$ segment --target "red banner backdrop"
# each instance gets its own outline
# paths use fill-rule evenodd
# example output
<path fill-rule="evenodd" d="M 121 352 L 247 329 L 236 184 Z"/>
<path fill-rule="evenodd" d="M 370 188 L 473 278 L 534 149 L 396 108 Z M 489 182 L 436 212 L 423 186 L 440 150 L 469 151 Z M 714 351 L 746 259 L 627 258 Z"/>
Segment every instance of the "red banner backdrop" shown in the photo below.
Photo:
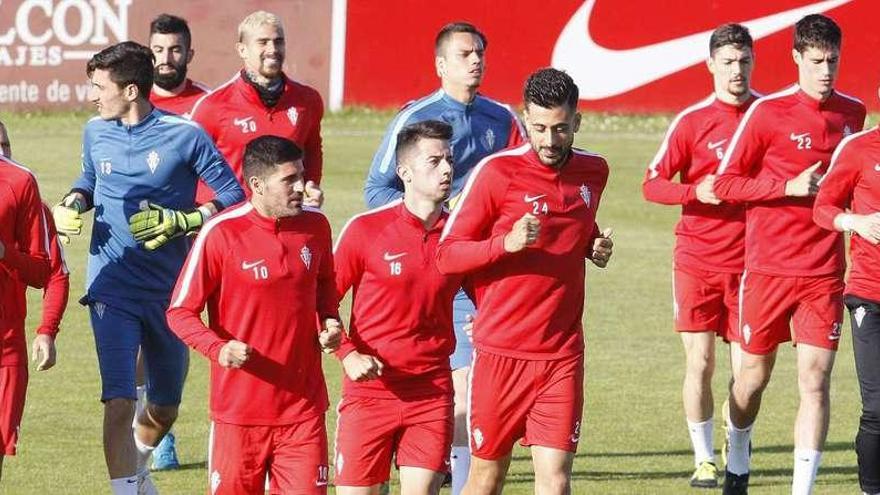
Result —
<path fill-rule="evenodd" d="M 875 25 L 880 17 L 880 3 L 876 0 L 764 0 L 756 3 L 739 0 L 678 0 L 659 2 L 652 0 L 559 0 L 541 3 L 530 0 L 483 1 L 449 0 L 438 2 L 403 0 L 348 0 L 344 103 L 394 107 L 439 86 L 433 67 L 433 42 L 436 32 L 449 21 L 466 20 L 474 23 L 488 36 L 487 73 L 482 92 L 498 99 L 518 105 L 524 80 L 534 69 L 552 65 L 569 71 L 581 87 L 584 108 L 626 112 L 676 111 L 711 92 L 711 81 L 704 64 L 710 31 L 724 22 L 746 22 L 756 40 L 756 66 L 752 85 L 757 91 L 772 92 L 796 81 L 796 70 L 791 57 L 793 23 L 808 12 L 824 12 L 841 24 L 844 36 L 838 89 L 861 99 L 874 111 L 879 110 L 877 90 L 880 79 L 880 32 Z"/>
<path fill-rule="evenodd" d="M 326 95 L 329 82 L 331 0 L 238 0 L 232 1 L 186 0 L 0 0 L 0 110 L 21 110 L 87 107 L 86 94 L 88 87 L 85 72 L 86 63 L 93 53 L 111 44 L 130 39 L 147 43 L 150 20 L 164 12 L 182 16 L 188 20 L 194 39 L 195 59 L 188 72 L 193 78 L 212 87 L 228 80 L 241 65 L 235 46 L 238 22 L 255 10 L 267 10 L 280 16 L 286 28 L 287 46 L 286 71 L 298 80 L 314 86 Z"/>

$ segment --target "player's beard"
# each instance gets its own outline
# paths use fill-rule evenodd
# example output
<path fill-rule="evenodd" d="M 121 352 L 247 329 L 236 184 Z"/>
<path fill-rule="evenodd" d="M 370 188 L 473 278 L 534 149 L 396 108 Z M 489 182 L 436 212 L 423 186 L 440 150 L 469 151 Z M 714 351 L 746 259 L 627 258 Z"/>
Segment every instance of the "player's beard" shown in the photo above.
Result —
<path fill-rule="evenodd" d="M 183 64 L 178 66 L 170 64 L 165 65 L 169 65 L 175 69 L 173 72 L 160 73 L 157 66 L 154 70 L 154 84 L 165 90 L 170 91 L 176 88 L 185 81 L 187 74 L 187 65 Z"/>

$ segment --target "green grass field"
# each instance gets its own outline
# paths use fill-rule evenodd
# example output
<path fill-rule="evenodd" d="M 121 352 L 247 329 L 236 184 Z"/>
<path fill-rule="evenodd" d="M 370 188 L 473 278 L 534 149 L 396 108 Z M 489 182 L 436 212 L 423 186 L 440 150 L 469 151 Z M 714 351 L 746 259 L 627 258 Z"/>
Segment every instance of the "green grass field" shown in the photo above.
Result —
<path fill-rule="evenodd" d="M 615 254 L 607 270 L 588 268 L 587 309 L 584 317 L 587 343 L 587 376 L 583 434 L 573 473 L 574 494 L 666 494 L 699 493 L 686 486 L 693 462 L 680 401 L 683 351 L 671 327 L 671 250 L 678 209 L 645 204 L 639 186 L 645 169 L 662 137 L 668 118 L 587 116 L 577 144 L 607 156 L 612 172 L 599 214 L 600 225 L 614 227 Z M 86 494 L 109 493 L 101 443 L 102 410 L 96 356 L 86 311 L 75 302 L 82 293 L 88 235 L 75 239 L 66 254 L 72 273 L 71 300 L 58 341 L 58 365 L 48 372 L 32 373 L 18 456 L 6 459 L 0 494 Z M 390 114 L 358 110 L 326 117 L 324 127 L 326 209 L 336 232 L 350 216 L 364 209 L 361 190 L 366 171 Z M 37 172 L 44 199 L 56 202 L 78 175 L 81 131 L 88 114 L 10 115 L 0 116 L 10 128 L 14 157 Z M 752 482 L 754 494 L 785 493 L 789 490 L 792 455 L 792 428 L 797 400 L 794 351 L 788 345 L 780 350 L 775 375 L 767 392 L 755 431 Z M 857 493 L 856 460 L 852 447 L 860 406 L 847 324 L 834 373 L 832 422 L 816 493 Z M 170 495 L 204 493 L 207 486 L 206 462 L 207 432 L 207 368 L 205 358 L 195 354 L 176 429 L 182 470 L 153 474 L 159 490 Z M 517 449 L 505 493 L 533 493 L 530 457 L 525 449 Z M 715 379 L 716 408 L 720 408 L 728 375 L 725 346 L 718 344 L 719 364 Z M 324 365 L 333 405 L 339 400 L 340 368 L 336 360 L 327 357 Z M 39 310 L 39 292 L 31 291 L 30 331 L 35 328 Z M 331 439 L 335 420 L 332 406 L 327 418 Z M 716 449 L 721 447 L 720 425 L 716 430 Z"/>

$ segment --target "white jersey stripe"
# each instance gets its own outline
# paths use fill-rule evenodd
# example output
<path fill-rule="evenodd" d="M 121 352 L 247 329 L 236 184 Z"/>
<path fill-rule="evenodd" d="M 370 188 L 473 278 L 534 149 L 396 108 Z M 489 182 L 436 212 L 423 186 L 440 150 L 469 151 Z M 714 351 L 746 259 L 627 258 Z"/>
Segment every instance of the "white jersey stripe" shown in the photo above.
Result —
<path fill-rule="evenodd" d="M 237 72 L 231 79 L 214 89 L 209 91 L 200 97 L 192 107 L 189 113 L 189 116 L 192 117 L 195 113 L 200 104 L 208 97 L 218 91 L 232 84 L 241 77 L 240 72 Z"/>
<path fill-rule="evenodd" d="M 188 294 L 192 279 L 195 273 L 196 268 L 200 262 L 203 253 L 206 240 L 211 231 L 215 226 L 224 221 L 242 216 L 253 210 L 253 205 L 248 202 L 211 218 L 204 226 L 197 237 L 191 253 L 183 269 L 183 278 L 180 292 L 177 298 L 172 302 L 171 307 L 180 307 Z"/>
<path fill-rule="evenodd" d="M 658 169 L 660 162 L 667 152 L 669 145 L 669 141 L 672 135 L 684 117 L 696 111 L 710 106 L 715 100 L 715 95 L 713 94 L 697 103 L 688 107 L 679 113 L 674 119 L 670 125 L 666 133 L 663 141 L 661 145 L 648 168 L 650 172 L 650 178 L 654 179 L 660 174 Z"/>
<path fill-rule="evenodd" d="M 432 103 L 441 99 L 444 93 L 442 89 L 403 110 L 398 116 L 392 128 L 389 132 L 391 133 L 388 145 L 380 163 L 380 172 L 384 174 L 388 171 L 391 165 L 392 158 L 395 152 L 397 141 L 397 135 L 406 124 L 411 116 L 417 111 Z"/>
<path fill-rule="evenodd" d="M 845 146 L 849 144 L 853 140 L 858 137 L 877 130 L 877 126 L 852 134 L 843 139 L 838 145 L 832 155 L 829 166 L 826 172 L 819 181 L 818 184 L 821 185 L 824 180 L 832 170 L 836 164 L 839 155 Z"/>
<path fill-rule="evenodd" d="M 754 102 L 751 107 L 747 110 L 734 135 L 717 170 L 716 175 L 722 175 L 728 166 L 732 152 L 736 147 L 743 131 L 754 112 L 764 102 L 795 94 L 799 89 L 798 85 L 796 84 L 789 88 L 763 97 Z"/>
<path fill-rule="evenodd" d="M 381 212 L 399 205 L 404 199 L 399 198 L 386 204 L 355 215 L 348 220 L 338 234 L 333 250 L 334 256 L 337 251 L 343 237 L 350 225 L 356 220 L 362 217 L 367 216 Z"/>
<path fill-rule="evenodd" d="M 864 103 L 858 98 L 841 92 L 835 89 L 834 94 L 838 95 L 844 98 L 857 103 L 864 105 Z"/>
<path fill-rule="evenodd" d="M 467 199 L 472 187 L 483 168 L 488 162 L 497 157 L 522 155 L 528 152 L 532 148 L 528 142 L 519 147 L 499 152 L 483 158 L 471 172 L 464 188 L 460 194 L 460 198 L 452 212 L 445 226 L 441 235 L 440 242 L 442 242 L 451 230 L 452 226 L 457 218 L 458 214 L 462 209 Z"/>

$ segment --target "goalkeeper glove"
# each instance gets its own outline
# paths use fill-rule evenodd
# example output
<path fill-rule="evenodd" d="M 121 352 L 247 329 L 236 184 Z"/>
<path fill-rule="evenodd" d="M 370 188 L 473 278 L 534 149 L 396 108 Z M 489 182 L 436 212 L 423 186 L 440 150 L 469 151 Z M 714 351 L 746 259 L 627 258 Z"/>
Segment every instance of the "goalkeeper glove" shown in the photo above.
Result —
<path fill-rule="evenodd" d="M 80 235 L 82 230 L 83 222 L 81 215 L 85 208 L 79 196 L 75 193 L 71 193 L 63 198 L 61 202 L 53 207 L 52 213 L 59 240 L 65 245 L 70 244 L 70 235 Z"/>
<path fill-rule="evenodd" d="M 147 250 L 155 250 L 162 246 L 172 239 L 178 237 L 195 230 L 203 224 L 204 220 L 202 212 L 197 209 L 187 212 L 166 208 L 146 201 L 141 211 L 129 217 L 129 225 L 131 233 L 136 241 L 142 243 Z"/>

